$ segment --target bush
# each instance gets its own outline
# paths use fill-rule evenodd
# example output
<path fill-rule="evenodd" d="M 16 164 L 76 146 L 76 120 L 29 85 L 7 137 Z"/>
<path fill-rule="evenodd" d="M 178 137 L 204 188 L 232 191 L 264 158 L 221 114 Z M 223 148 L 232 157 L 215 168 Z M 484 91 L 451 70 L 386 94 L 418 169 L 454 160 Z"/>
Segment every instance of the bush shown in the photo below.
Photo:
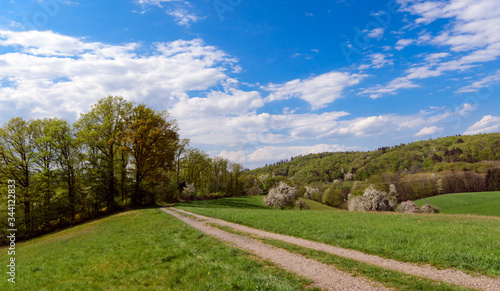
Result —
<path fill-rule="evenodd" d="M 371 185 L 365 190 L 364 195 L 356 197 L 349 193 L 348 204 L 348 211 L 392 211 L 395 205 L 392 201 L 387 198 L 387 193 L 377 190 Z"/>
<path fill-rule="evenodd" d="M 245 194 L 249 196 L 260 195 L 264 194 L 263 193 L 263 192 L 260 188 L 256 186 L 253 186 L 248 189 L 245 189 Z"/>
<path fill-rule="evenodd" d="M 194 197 L 196 193 L 196 189 L 194 185 L 192 184 L 187 184 L 183 189 L 181 195 L 183 199 L 185 199 L 189 200 L 193 198 L 195 198 Z"/>
<path fill-rule="evenodd" d="M 298 198 L 298 192 L 297 188 L 288 186 L 285 182 L 281 182 L 275 186 L 270 189 L 268 195 L 264 198 L 264 203 L 269 206 L 276 206 L 282 209 L 286 207 L 293 207 L 295 204 L 295 202 Z"/>
<path fill-rule="evenodd" d="M 311 208 L 302 200 L 299 200 L 296 202 L 296 206 L 301 210 L 304 210 L 302 209 L 307 210 Z"/>
<path fill-rule="evenodd" d="M 336 207 L 340 207 L 344 201 L 344 198 L 342 194 L 342 191 L 337 189 L 332 188 L 328 188 L 324 193 L 322 197 L 322 203 L 331 206 Z"/>
<path fill-rule="evenodd" d="M 439 213 L 440 211 L 441 210 L 437 207 L 430 205 L 427 203 L 425 203 L 421 208 L 422 212 L 427 213 Z"/>
<path fill-rule="evenodd" d="M 397 208 L 396 211 L 400 212 L 409 213 L 419 213 L 423 212 L 421 210 L 414 202 L 410 201 L 404 201 L 406 202 L 402 202 Z"/>

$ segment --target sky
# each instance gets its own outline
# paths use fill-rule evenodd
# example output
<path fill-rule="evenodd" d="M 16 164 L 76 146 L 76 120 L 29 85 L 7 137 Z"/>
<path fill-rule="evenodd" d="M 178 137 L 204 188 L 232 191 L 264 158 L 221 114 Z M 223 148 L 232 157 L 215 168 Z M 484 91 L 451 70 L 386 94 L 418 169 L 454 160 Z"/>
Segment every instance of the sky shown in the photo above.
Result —
<path fill-rule="evenodd" d="M 147 105 L 157 110 L 166 110 L 179 126 L 181 137 L 190 139 L 190 144 L 214 156 L 222 156 L 251 169 L 299 155 L 318 152 L 372 150 L 382 147 L 453 135 L 500 132 L 500 1 L 496 0 L 370 0 L 279 1 L 243 0 L 99 0 L 0 0 L 0 125 L 19 115 L 25 119 L 55 117 L 73 122 L 101 98 L 111 95 Z"/>

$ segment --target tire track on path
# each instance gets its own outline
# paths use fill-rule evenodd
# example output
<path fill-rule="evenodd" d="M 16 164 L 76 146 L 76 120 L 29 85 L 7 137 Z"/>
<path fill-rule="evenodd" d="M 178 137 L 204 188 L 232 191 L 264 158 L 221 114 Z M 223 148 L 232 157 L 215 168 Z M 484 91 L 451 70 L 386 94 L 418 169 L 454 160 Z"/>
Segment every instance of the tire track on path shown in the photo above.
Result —
<path fill-rule="evenodd" d="M 357 250 L 346 249 L 326 244 L 286 235 L 278 234 L 256 229 L 214 218 L 203 216 L 180 209 L 172 208 L 177 211 L 223 226 L 231 227 L 231 228 L 263 238 L 267 238 L 277 240 L 328 253 L 338 256 L 366 263 L 392 270 L 408 274 L 468 287 L 490 291 L 500 291 L 500 278 L 493 278 L 482 275 L 480 276 L 473 276 L 461 271 L 452 269 L 438 269 L 429 265 L 425 265 L 421 266 L 413 263 L 401 262 L 396 260 L 384 258 L 374 255 L 366 254 Z"/>
<path fill-rule="evenodd" d="M 182 215 L 175 211 L 162 208 L 162 210 L 191 226 L 209 235 L 233 245 L 274 263 L 284 269 L 310 279 L 314 281 L 314 285 L 323 289 L 334 290 L 391 290 L 382 286 L 376 282 L 372 282 L 360 277 L 355 277 L 349 274 L 335 269 L 331 266 L 279 248 L 265 244 L 255 239 L 226 232 L 214 227 L 208 225 L 204 222 L 193 219 Z"/>

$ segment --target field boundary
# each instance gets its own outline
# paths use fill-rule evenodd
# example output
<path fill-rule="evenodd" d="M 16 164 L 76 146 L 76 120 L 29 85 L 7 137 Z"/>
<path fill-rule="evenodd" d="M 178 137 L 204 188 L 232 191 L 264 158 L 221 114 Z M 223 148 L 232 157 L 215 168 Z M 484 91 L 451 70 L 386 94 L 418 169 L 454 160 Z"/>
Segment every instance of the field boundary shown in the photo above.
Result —
<path fill-rule="evenodd" d="M 199 219 L 205 220 L 206 222 L 228 227 L 263 238 L 273 239 L 324 252 L 350 259 L 374 265 L 380 267 L 412 275 L 463 286 L 485 290 L 500 290 L 500 278 L 493 278 L 482 275 L 478 276 L 473 276 L 459 270 L 451 269 L 438 269 L 429 265 L 421 265 L 384 258 L 374 255 L 366 254 L 359 251 L 348 249 L 286 235 L 278 234 L 233 223 L 218 219 L 200 215 L 180 209 L 172 208 L 177 212 L 191 215 Z"/>

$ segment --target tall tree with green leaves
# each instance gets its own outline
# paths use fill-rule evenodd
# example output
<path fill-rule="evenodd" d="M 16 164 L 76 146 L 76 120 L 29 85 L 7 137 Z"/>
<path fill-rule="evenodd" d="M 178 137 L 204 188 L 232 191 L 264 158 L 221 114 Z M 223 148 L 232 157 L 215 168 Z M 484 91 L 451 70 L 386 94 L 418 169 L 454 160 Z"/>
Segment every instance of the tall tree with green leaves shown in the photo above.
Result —
<path fill-rule="evenodd" d="M 168 116 L 165 112 L 158 112 L 150 108 L 143 104 L 140 104 L 132 109 L 126 120 L 126 129 L 116 136 L 121 138 L 122 149 L 130 153 L 132 161 L 134 176 L 134 188 L 132 196 L 132 204 L 136 206 L 146 203 L 154 203 L 155 197 L 149 192 L 145 191 L 144 183 L 148 182 L 153 183 L 159 182 L 159 179 L 166 179 L 166 175 L 161 174 L 174 168 L 174 158 L 179 145 L 179 136 L 176 122 L 167 120 Z"/>
<path fill-rule="evenodd" d="M 106 192 L 104 193 L 104 197 L 108 211 L 113 211 L 117 206 L 114 200 L 117 192 L 116 166 L 120 144 L 116 137 L 118 133 L 124 130 L 125 126 L 125 120 L 129 117 L 133 104 L 121 97 L 109 96 L 99 100 L 97 104 L 93 105 L 89 113 L 83 114 L 75 124 L 75 128 L 78 130 L 77 135 L 84 143 L 88 150 L 97 155 L 97 159 L 92 159 L 93 166 L 99 169 L 103 169 L 102 173 L 104 180 Z"/>
<path fill-rule="evenodd" d="M 16 198 L 24 207 L 24 225 L 27 232 L 31 231 L 32 227 L 31 218 L 31 211 L 34 197 L 36 193 L 33 188 L 33 173 L 36 167 L 37 152 L 36 151 L 36 137 L 34 127 L 31 121 L 25 121 L 20 116 L 12 119 L 0 129 L 0 161 L 1 163 L 0 170 L 7 179 L 15 180 L 16 188 Z"/>

